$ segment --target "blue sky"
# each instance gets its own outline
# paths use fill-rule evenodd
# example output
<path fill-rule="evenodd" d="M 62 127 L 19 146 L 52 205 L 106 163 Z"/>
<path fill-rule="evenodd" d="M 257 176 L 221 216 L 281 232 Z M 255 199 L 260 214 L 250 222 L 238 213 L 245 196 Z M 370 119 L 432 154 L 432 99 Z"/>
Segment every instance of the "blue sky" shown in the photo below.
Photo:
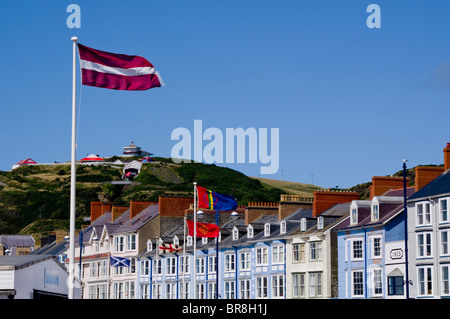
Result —
<path fill-rule="evenodd" d="M 31 158 L 40 163 L 70 161 L 72 66 L 72 36 L 79 36 L 79 43 L 105 51 L 142 56 L 148 59 L 161 74 L 167 86 L 142 92 L 128 92 L 78 86 L 78 137 L 77 160 L 93 153 L 103 156 L 118 155 L 131 141 L 157 156 L 170 157 L 171 149 L 178 142 L 170 140 L 172 131 L 181 126 L 193 131 L 194 120 L 202 120 L 204 129 L 215 126 L 224 132 L 226 128 L 279 128 L 279 169 L 276 174 L 259 176 L 289 181 L 311 183 L 324 187 L 348 187 L 371 180 L 371 176 L 388 175 L 401 169 L 403 157 L 409 159 L 408 166 L 443 163 L 443 149 L 449 141 L 450 61 L 449 19 L 450 1 L 374 1 L 228 0 L 161 1 L 145 0 L 115 1 L 62 1 L 2 0 L 0 4 L 1 73 L 0 170 L 10 170 L 12 165 L 23 159 Z M 373 2 L 381 7 L 381 29 L 368 29 L 366 7 Z M 81 7 L 81 29 L 67 28 L 67 6 L 73 3 Z M 257 177 L 261 163 L 251 164 L 220 164 Z"/>

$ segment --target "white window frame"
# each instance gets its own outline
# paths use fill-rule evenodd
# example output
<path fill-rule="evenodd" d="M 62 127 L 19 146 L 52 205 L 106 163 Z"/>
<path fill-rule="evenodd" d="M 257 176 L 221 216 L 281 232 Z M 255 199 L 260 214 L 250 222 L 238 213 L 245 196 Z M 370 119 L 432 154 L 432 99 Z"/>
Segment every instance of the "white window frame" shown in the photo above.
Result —
<path fill-rule="evenodd" d="M 383 244 L 382 235 L 372 235 L 374 236 L 370 236 L 371 248 L 371 255 L 373 259 L 383 258 Z M 379 240 L 379 252 L 377 255 L 375 250 L 376 246 L 375 247 L 376 240 Z"/>
<path fill-rule="evenodd" d="M 416 227 L 429 226 L 433 225 L 432 224 L 431 211 L 431 206 L 430 202 L 419 202 L 415 204 L 416 212 Z"/>
<path fill-rule="evenodd" d="M 224 257 L 225 261 L 225 265 L 224 270 L 226 272 L 234 272 L 236 269 L 236 265 L 235 254 L 233 253 L 225 253 Z"/>
<path fill-rule="evenodd" d="M 253 238 L 254 234 L 254 230 L 252 225 L 248 225 L 247 230 L 247 238 Z"/>
<path fill-rule="evenodd" d="M 357 238 L 359 239 L 352 239 L 350 245 L 351 243 L 351 261 L 362 261 L 364 258 L 364 242 L 362 238 Z M 361 249 L 361 257 L 355 257 L 355 253 L 356 249 L 355 248 L 355 243 L 357 242 L 361 242 L 361 246 L 360 251 Z"/>
<path fill-rule="evenodd" d="M 302 231 L 306 231 L 306 218 L 302 218 L 300 224 L 300 230 Z"/>
<path fill-rule="evenodd" d="M 350 218 L 351 216 L 350 223 L 351 225 L 355 225 L 358 224 L 358 209 L 356 208 L 352 208 L 351 210 L 351 214 Z"/>
<path fill-rule="evenodd" d="M 304 273 L 293 273 L 292 276 L 292 289 L 293 297 L 296 298 L 304 298 L 305 296 L 305 279 L 306 274 Z"/>
<path fill-rule="evenodd" d="M 196 270 L 196 274 L 201 275 L 205 274 L 205 257 L 197 257 L 195 267 L 197 267 Z"/>
<path fill-rule="evenodd" d="M 240 282 L 240 288 L 239 295 L 240 299 L 250 299 L 251 297 L 251 279 L 241 279 Z"/>
<path fill-rule="evenodd" d="M 234 280 L 230 281 L 231 280 L 226 280 L 224 283 L 225 300 L 226 299 L 235 299 L 235 291 L 236 293 L 235 286 L 235 282 Z"/>
<path fill-rule="evenodd" d="M 450 296 L 450 264 L 444 264 L 440 266 L 440 271 L 441 277 L 440 275 L 441 283 L 440 282 L 441 289 L 441 296 L 446 296 L 446 297 Z"/>
<path fill-rule="evenodd" d="M 256 265 L 259 266 L 264 265 L 268 265 L 268 247 L 264 246 L 258 246 L 260 247 L 256 247 Z"/>
<path fill-rule="evenodd" d="M 264 224 L 264 236 L 270 236 L 270 225 L 271 224 L 268 223 Z"/>
<path fill-rule="evenodd" d="M 383 270 L 380 266 L 380 268 L 376 267 L 378 268 L 372 268 L 372 296 L 375 297 L 382 297 L 384 289 L 383 284 L 383 279 L 384 281 L 383 274 Z M 377 289 L 381 289 L 381 292 L 377 292 Z"/>
<path fill-rule="evenodd" d="M 285 234 L 287 229 L 286 225 L 286 221 L 282 221 L 280 224 L 280 232 L 281 234 Z"/>
<path fill-rule="evenodd" d="M 449 198 L 443 198 L 439 199 L 438 208 L 439 206 L 439 222 L 442 223 L 448 223 L 450 222 L 449 209 L 449 202 L 450 202 Z M 445 209 L 442 208 L 444 202 L 445 204 Z M 445 217 L 444 219 L 443 213 L 445 213 Z"/>
<path fill-rule="evenodd" d="M 256 298 L 259 299 L 267 299 L 268 297 L 268 288 L 269 290 L 268 283 L 268 277 L 266 276 L 257 276 L 256 279 Z"/>
<path fill-rule="evenodd" d="M 309 261 L 318 261 L 322 260 L 322 242 L 320 241 L 312 241 L 314 242 L 309 242 Z"/>
<path fill-rule="evenodd" d="M 416 234 L 417 252 L 417 258 L 432 258 L 433 256 L 433 232 L 429 231 L 424 231 L 426 232 L 420 232 Z M 423 239 L 422 244 L 421 242 L 421 238 Z"/>
<path fill-rule="evenodd" d="M 180 275 L 187 274 L 191 273 L 190 272 L 190 256 L 186 255 L 187 256 L 181 256 L 179 257 Z"/>
<path fill-rule="evenodd" d="M 251 252 L 249 251 L 241 251 L 239 254 L 239 258 L 240 270 L 250 270 L 251 268 Z"/>
<path fill-rule="evenodd" d="M 440 249 L 440 256 L 449 256 L 450 254 L 450 241 L 449 243 L 450 235 L 450 229 L 443 229 L 439 231 Z"/>
<path fill-rule="evenodd" d="M 433 281 L 433 266 L 419 266 L 421 267 L 417 267 L 417 296 L 420 297 L 432 297 L 434 288 Z M 431 286 L 431 293 L 428 289 L 429 286 Z M 421 278 L 421 273 L 423 273 L 423 278 Z M 427 278 L 429 274 L 431 278 Z"/>
<path fill-rule="evenodd" d="M 207 257 L 208 259 L 208 273 L 215 273 L 216 271 L 216 258 L 218 258 L 214 255 L 211 255 Z"/>
<path fill-rule="evenodd" d="M 309 276 L 309 285 L 308 283 L 309 289 L 309 297 L 313 297 L 313 298 L 317 297 L 321 297 L 323 293 L 323 285 L 322 281 L 323 279 L 322 272 L 310 272 L 308 278 Z"/>
<path fill-rule="evenodd" d="M 284 263 L 284 246 L 280 244 L 277 244 L 272 246 L 272 264 L 277 264 Z"/>
<path fill-rule="evenodd" d="M 272 293 L 271 298 L 274 299 L 279 299 L 284 297 L 284 275 L 281 274 L 271 275 L 272 279 L 272 286 L 271 284 Z"/>
<path fill-rule="evenodd" d="M 234 228 L 233 226 L 232 235 L 232 240 L 234 241 L 239 239 L 239 232 L 236 226 Z"/>
<path fill-rule="evenodd" d="M 319 230 L 323 229 L 324 225 L 324 220 L 323 216 L 319 216 L 317 220 L 317 227 Z"/>
<path fill-rule="evenodd" d="M 166 257 L 166 275 L 176 275 L 176 257 Z"/>
<path fill-rule="evenodd" d="M 359 298 L 364 297 L 365 284 L 364 271 L 365 270 L 359 269 L 357 270 L 352 270 L 351 273 L 351 292 L 352 298 Z M 361 283 L 357 283 L 363 287 L 360 289 L 362 292 L 362 294 L 355 294 L 355 284 L 357 284 L 355 281 L 355 279 L 361 279 Z M 356 278 L 355 275 L 358 274 L 358 277 L 359 277 L 360 274 L 362 278 Z"/>
<path fill-rule="evenodd" d="M 378 203 L 376 204 L 372 204 L 371 207 L 371 221 L 378 221 L 379 219 L 379 205 Z"/>

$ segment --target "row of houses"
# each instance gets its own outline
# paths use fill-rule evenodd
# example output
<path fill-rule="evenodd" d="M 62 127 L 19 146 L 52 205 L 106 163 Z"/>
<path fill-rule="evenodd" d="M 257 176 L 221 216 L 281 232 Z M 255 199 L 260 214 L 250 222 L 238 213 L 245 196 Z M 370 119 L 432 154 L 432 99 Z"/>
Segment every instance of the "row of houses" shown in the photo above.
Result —
<path fill-rule="evenodd" d="M 444 150 L 444 167 L 415 167 L 415 185 L 410 187 L 408 178 L 405 186 L 403 177 L 373 177 L 369 198 L 361 201 L 358 193 L 323 190 L 315 191 L 313 198 L 291 195 L 282 195 L 278 203 L 251 203 L 232 212 L 202 211 L 200 222 L 213 223 L 219 219 L 220 234 L 218 238 L 199 238 L 195 239 L 187 235 L 185 220 L 193 220 L 193 198 L 161 197 L 158 202 L 131 202 L 129 207 L 117 207 L 99 202 L 91 202 L 91 224 L 83 231 L 82 246 L 76 248 L 77 275 L 81 282 L 82 298 L 91 299 L 205 299 L 224 298 L 228 299 L 355 298 L 450 298 L 449 277 L 450 256 L 448 245 L 450 222 L 448 211 L 450 196 L 450 144 Z M 407 210 L 403 208 L 407 197 Z"/>
<path fill-rule="evenodd" d="M 361 201 L 358 193 L 352 192 L 321 190 L 315 191 L 313 197 L 282 195 L 278 203 L 250 203 L 244 207 L 238 207 L 235 212 L 203 210 L 197 217 L 199 222 L 212 223 L 219 221 L 220 233 L 219 238 L 196 238 L 189 236 L 184 221 L 194 219 L 193 198 L 161 196 L 157 202 L 132 201 L 128 207 L 118 207 L 102 202 L 91 202 L 90 224 L 79 231 L 75 250 L 76 254 L 77 298 L 92 299 L 287 299 L 337 298 L 342 299 L 403 298 L 450 298 L 449 277 L 450 255 L 448 245 L 450 222 L 448 211 L 450 196 L 450 144 L 444 150 L 444 167 L 419 166 L 415 168 L 415 186 L 409 186 L 409 180 L 401 177 L 373 177 L 369 198 Z M 47 297 L 52 287 L 54 296 L 63 297 L 64 274 L 57 275 L 60 268 L 52 269 L 46 267 L 42 276 L 47 285 L 28 293 Z M 34 251 L 30 255 L 53 255 L 53 264 L 68 264 L 67 243 L 54 241 Z M 4 269 L 10 269 L 9 278 L 19 278 L 12 273 L 36 264 L 36 256 L 28 260 L 1 259 Z M 5 295 L 11 296 L 14 284 L 11 279 L 11 285 L 5 288 Z M 406 211 L 403 203 L 407 197 Z M 42 263 L 49 258 L 41 257 Z"/>

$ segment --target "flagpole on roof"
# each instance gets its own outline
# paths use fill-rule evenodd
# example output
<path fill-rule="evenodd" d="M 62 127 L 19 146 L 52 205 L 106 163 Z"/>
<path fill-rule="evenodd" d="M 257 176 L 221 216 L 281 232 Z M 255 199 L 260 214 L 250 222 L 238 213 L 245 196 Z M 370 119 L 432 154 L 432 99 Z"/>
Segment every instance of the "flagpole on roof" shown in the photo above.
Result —
<path fill-rule="evenodd" d="M 74 296 L 74 286 L 75 282 L 74 271 L 75 247 L 74 249 L 75 239 L 75 206 L 76 190 L 75 191 L 76 184 L 76 165 L 75 161 L 76 155 L 76 50 L 78 38 L 74 36 L 70 39 L 73 41 L 73 76 L 72 99 L 72 121 L 71 152 L 71 180 L 70 203 L 70 217 L 69 250 L 69 267 L 68 298 L 73 300 Z"/>

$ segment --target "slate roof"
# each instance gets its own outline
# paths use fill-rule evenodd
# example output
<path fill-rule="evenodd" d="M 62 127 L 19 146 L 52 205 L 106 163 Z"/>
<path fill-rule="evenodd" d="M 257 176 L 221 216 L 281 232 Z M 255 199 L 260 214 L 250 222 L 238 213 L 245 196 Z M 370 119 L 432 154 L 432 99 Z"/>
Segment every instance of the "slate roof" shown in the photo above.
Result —
<path fill-rule="evenodd" d="M 408 201 L 413 201 L 418 200 L 424 198 L 432 197 L 446 194 L 450 194 L 450 170 L 446 171 L 437 177 L 415 193 L 408 198 Z"/>
<path fill-rule="evenodd" d="M 154 218 L 159 215 L 159 204 L 152 204 L 131 219 L 124 222 L 121 226 L 116 229 L 113 233 L 127 233 L 131 232 L 136 231 L 142 227 L 147 223 Z"/>
<path fill-rule="evenodd" d="M 29 254 L 34 255 L 47 255 L 58 256 L 63 254 L 67 249 L 66 245 L 69 244 L 65 241 L 63 240 L 58 242 L 54 241 L 50 243 L 38 248 Z"/>
<path fill-rule="evenodd" d="M 24 268 L 32 265 L 49 259 L 53 259 L 59 265 L 64 269 L 65 269 L 57 260 L 55 256 L 49 255 L 33 255 L 29 255 L 7 256 L 0 256 L 0 267 L 10 266 L 17 270 L 18 269 Z"/>
<path fill-rule="evenodd" d="M 10 250 L 13 247 L 35 247 L 35 242 L 32 236 L 28 235 L 0 235 L 0 242 L 6 243 L 6 244 Z"/>

